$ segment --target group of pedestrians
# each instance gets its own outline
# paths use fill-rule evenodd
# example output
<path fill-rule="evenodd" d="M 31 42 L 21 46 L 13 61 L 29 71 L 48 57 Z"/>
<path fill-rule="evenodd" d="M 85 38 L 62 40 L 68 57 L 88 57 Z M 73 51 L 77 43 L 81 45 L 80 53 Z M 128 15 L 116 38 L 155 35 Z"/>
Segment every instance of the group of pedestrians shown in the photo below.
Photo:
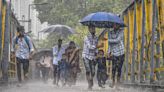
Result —
<path fill-rule="evenodd" d="M 79 60 L 79 48 L 77 48 L 74 42 L 75 41 L 70 41 L 69 46 L 65 48 L 66 47 L 63 47 L 62 43 L 62 39 L 59 39 L 58 42 L 58 46 L 53 47 L 53 59 L 54 79 L 53 83 L 58 86 L 59 84 L 59 80 L 61 80 L 62 86 L 65 86 L 67 84 L 70 86 L 75 85 L 77 76 L 77 72 L 78 74 L 81 70 L 80 71 Z"/>
<path fill-rule="evenodd" d="M 99 87 L 105 88 L 106 80 L 108 79 L 106 62 L 112 60 L 112 83 L 111 87 L 118 86 L 120 83 L 121 71 L 124 60 L 124 47 L 123 43 L 122 36 L 120 27 L 115 24 L 113 27 L 113 30 L 108 30 L 109 37 L 108 38 L 108 53 L 107 57 L 102 49 L 99 49 L 104 45 L 102 44 L 98 45 L 98 38 L 96 35 L 96 31 L 95 27 L 89 26 L 88 27 L 89 33 L 84 39 L 84 44 L 82 53 L 82 57 L 83 59 L 86 72 L 86 77 L 88 84 L 88 89 L 92 89 L 94 83 L 93 79 L 95 75 L 95 68 L 97 64 L 97 78 Z M 53 47 L 53 57 L 50 57 L 46 52 L 39 63 L 37 63 L 37 66 L 41 67 L 43 81 L 46 82 L 48 79 L 48 77 L 50 69 L 54 70 L 53 71 L 53 78 L 54 76 L 53 84 L 59 86 L 59 81 L 61 81 L 62 86 L 65 86 L 67 83 L 70 87 L 71 86 L 76 84 L 77 74 L 82 71 L 81 70 L 79 64 L 80 57 L 79 54 L 80 49 L 76 46 L 74 41 L 70 41 L 69 46 L 65 47 L 63 45 L 62 39 L 58 39 L 58 45 Z M 23 65 L 24 77 L 26 79 L 28 79 L 29 61 L 31 58 L 34 48 L 33 44 L 29 36 L 25 34 L 24 29 L 22 26 L 17 28 L 18 32 L 18 36 L 15 37 L 12 42 L 12 47 L 11 52 L 12 50 L 12 55 L 16 57 L 17 61 L 17 71 L 19 83 L 20 84 L 17 86 L 21 86 L 22 79 L 21 74 L 21 64 Z M 117 84 L 115 78 L 116 72 L 117 74 Z"/>
<path fill-rule="evenodd" d="M 112 59 L 112 85 L 110 85 L 110 87 L 114 87 L 116 83 L 115 79 L 116 71 L 117 73 L 117 83 L 116 88 L 118 88 L 118 86 L 120 83 L 121 71 L 124 60 L 124 47 L 122 37 L 122 33 L 121 35 L 122 29 L 121 31 L 120 27 L 115 24 L 113 27 L 113 30 L 108 30 L 109 37 L 108 40 L 109 47 L 108 50 L 108 54 L 105 58 L 104 51 L 100 49 L 103 45 L 104 44 L 98 45 L 98 39 L 95 34 L 96 34 L 95 27 L 89 26 L 88 25 L 89 34 L 85 37 L 84 41 L 84 45 L 82 55 L 86 71 L 86 78 L 88 82 L 88 89 L 92 89 L 94 82 L 93 84 L 93 79 L 95 75 L 95 68 L 96 64 L 98 64 L 97 75 L 98 85 L 103 88 L 105 87 L 104 85 L 108 77 L 107 72 L 106 61 L 110 59 L 111 61 Z"/>

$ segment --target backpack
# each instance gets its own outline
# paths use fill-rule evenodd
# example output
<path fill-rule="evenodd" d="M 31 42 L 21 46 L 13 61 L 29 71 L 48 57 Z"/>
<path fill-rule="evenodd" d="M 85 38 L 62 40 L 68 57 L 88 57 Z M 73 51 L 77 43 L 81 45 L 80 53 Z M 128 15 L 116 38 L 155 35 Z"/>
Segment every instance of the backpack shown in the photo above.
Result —
<path fill-rule="evenodd" d="M 24 39 L 29 49 L 29 52 L 31 48 L 30 47 L 29 38 L 28 40 L 27 36 L 24 36 Z M 16 37 L 15 42 L 15 44 L 18 44 L 18 39 L 20 38 Z"/>

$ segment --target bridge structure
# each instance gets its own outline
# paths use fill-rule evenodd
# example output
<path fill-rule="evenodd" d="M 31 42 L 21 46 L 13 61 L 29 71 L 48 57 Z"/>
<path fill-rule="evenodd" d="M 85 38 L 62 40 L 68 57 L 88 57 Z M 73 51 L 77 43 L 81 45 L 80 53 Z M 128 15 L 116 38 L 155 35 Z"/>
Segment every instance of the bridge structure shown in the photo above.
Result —
<path fill-rule="evenodd" d="M 160 88 L 164 89 L 164 0 L 134 0 L 121 14 L 121 16 L 125 23 L 127 27 L 124 28 L 123 36 L 122 40 L 124 41 L 125 49 L 125 60 L 122 71 L 122 82 L 124 85 L 131 86 L 149 87 L 152 88 Z M 10 57 L 11 51 L 10 49 L 12 44 L 12 39 L 16 34 L 17 36 L 16 29 L 20 25 L 18 21 L 15 17 L 11 10 L 10 5 L 4 0 L 0 0 L 0 55 L 0 60 L 1 68 L 0 70 L 1 84 L 4 83 L 13 81 L 17 80 L 16 73 L 16 61 L 14 58 Z M 107 55 L 108 49 L 108 32 L 103 31 L 99 37 L 99 44 L 103 43 L 105 45 L 100 49 L 103 49 Z M 112 66 L 111 62 L 107 62 L 108 68 L 108 73 L 111 77 L 111 73 Z M 109 80 L 111 80 L 110 76 Z"/>

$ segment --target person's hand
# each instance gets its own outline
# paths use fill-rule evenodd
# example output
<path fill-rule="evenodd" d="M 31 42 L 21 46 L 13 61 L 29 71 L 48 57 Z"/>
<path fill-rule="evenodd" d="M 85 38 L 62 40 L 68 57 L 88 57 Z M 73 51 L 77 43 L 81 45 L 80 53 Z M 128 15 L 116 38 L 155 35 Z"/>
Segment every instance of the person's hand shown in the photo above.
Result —
<path fill-rule="evenodd" d="M 15 52 L 11 52 L 11 58 L 15 58 Z"/>
<path fill-rule="evenodd" d="M 100 48 L 105 46 L 104 45 L 102 42 L 99 46 L 98 44 L 96 48 Z"/>
<path fill-rule="evenodd" d="M 108 55 L 108 58 L 111 58 L 112 56 L 112 54 L 110 52 Z"/>
<path fill-rule="evenodd" d="M 92 45 L 94 46 L 91 46 L 92 49 L 96 49 L 96 46 Z"/>
<path fill-rule="evenodd" d="M 32 60 L 32 55 L 29 55 L 29 60 Z"/>
<path fill-rule="evenodd" d="M 31 53 L 30 51 L 29 60 L 32 60 L 32 57 L 34 53 L 33 50 Z"/>

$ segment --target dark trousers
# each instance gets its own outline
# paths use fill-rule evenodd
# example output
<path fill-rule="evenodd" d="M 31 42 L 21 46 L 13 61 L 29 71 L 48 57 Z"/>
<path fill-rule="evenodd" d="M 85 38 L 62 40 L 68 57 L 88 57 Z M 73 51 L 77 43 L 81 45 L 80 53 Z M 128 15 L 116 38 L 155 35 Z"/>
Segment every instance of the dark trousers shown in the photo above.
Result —
<path fill-rule="evenodd" d="M 115 75 L 117 71 L 117 82 L 120 82 L 121 73 L 122 71 L 121 72 L 122 68 L 122 67 L 124 60 L 124 55 L 120 55 L 122 56 L 113 56 L 112 59 L 112 78 L 115 83 Z"/>
<path fill-rule="evenodd" d="M 49 76 L 49 72 L 50 68 L 48 67 L 43 67 L 41 68 L 42 74 L 42 78 L 45 83 L 47 81 Z"/>
<path fill-rule="evenodd" d="M 91 88 L 93 87 L 93 78 L 95 74 L 95 61 L 94 60 L 90 60 L 86 58 L 84 58 L 84 64 L 86 71 L 86 76 L 88 83 L 88 87 Z"/>
<path fill-rule="evenodd" d="M 21 65 L 22 63 L 23 67 L 24 78 L 27 78 L 27 76 L 29 68 L 29 60 L 28 59 L 24 59 L 16 58 L 17 60 L 17 71 L 18 81 L 21 82 L 22 82 L 21 73 Z"/>
<path fill-rule="evenodd" d="M 53 65 L 54 72 L 53 70 L 54 78 L 54 84 L 57 84 L 57 86 L 60 78 L 60 73 L 59 66 L 57 65 Z"/>
<path fill-rule="evenodd" d="M 108 72 L 104 69 L 98 69 L 97 71 L 97 75 L 98 85 L 101 86 L 105 84 L 107 79 L 108 79 L 108 76 L 106 72 Z"/>

